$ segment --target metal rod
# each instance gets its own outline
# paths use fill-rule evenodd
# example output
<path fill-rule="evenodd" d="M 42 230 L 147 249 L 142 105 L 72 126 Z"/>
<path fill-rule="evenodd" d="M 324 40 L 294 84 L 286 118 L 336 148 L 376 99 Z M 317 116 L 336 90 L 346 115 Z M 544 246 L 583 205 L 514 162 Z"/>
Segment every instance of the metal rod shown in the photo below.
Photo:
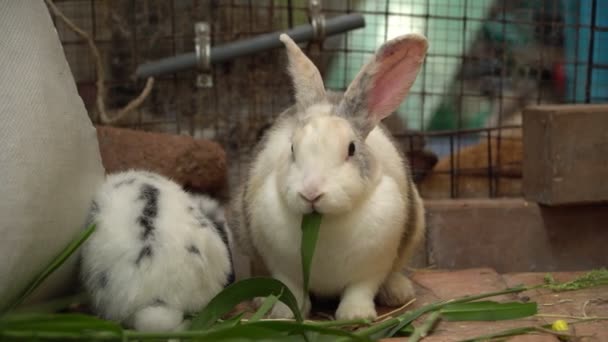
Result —
<path fill-rule="evenodd" d="M 454 154 L 454 135 L 450 135 L 449 137 L 450 151 L 450 197 L 455 199 L 456 195 L 456 184 L 455 175 Z"/>
<path fill-rule="evenodd" d="M 486 133 L 487 141 L 487 146 L 488 152 L 487 150 L 488 158 L 487 172 L 488 178 L 488 186 L 489 192 L 488 197 L 491 198 L 495 197 L 494 185 L 493 176 L 494 175 L 493 171 L 492 148 L 492 141 L 491 136 L 492 136 L 491 132 Z"/>
<path fill-rule="evenodd" d="M 402 133 L 396 133 L 393 135 L 397 137 L 418 136 L 445 136 L 460 135 L 478 133 L 497 131 L 505 130 L 520 129 L 523 127 L 520 125 L 504 125 L 500 126 L 482 128 L 479 128 L 455 130 L 444 130 L 424 131 L 420 132 L 414 131 L 407 132 L 406 134 Z M 515 138 L 504 137 L 503 139 L 510 139 L 515 140 Z"/>
<path fill-rule="evenodd" d="M 210 57 L 211 64 L 224 62 L 236 58 L 280 47 L 283 46 L 279 39 L 279 35 L 284 32 L 274 32 L 265 34 L 252 38 L 238 41 L 211 48 Z M 173 73 L 187 69 L 194 68 L 197 66 L 196 52 L 192 52 L 140 65 L 136 71 L 137 78 L 144 78 L 169 73 Z M 364 17 L 360 14 L 349 14 L 327 19 L 325 22 L 325 35 L 329 36 L 338 34 L 366 26 L 365 25 Z M 314 38 L 314 31 L 311 24 L 299 26 L 285 32 L 297 43 L 309 41 Z"/>
<path fill-rule="evenodd" d="M 591 25 L 590 32 L 589 47 L 587 69 L 585 95 L 585 103 L 591 103 L 593 99 L 592 98 L 592 89 L 594 57 L 595 30 L 597 24 L 596 20 L 597 8 L 597 0 L 592 0 L 591 15 Z"/>

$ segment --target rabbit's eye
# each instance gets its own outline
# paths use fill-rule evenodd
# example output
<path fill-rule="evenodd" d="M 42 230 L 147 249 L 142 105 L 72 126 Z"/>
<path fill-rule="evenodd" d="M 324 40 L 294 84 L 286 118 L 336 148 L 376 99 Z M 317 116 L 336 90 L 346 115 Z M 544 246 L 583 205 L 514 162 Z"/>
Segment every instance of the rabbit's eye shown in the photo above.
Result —
<path fill-rule="evenodd" d="M 350 142 L 350 143 L 348 147 L 348 156 L 351 157 L 354 155 L 355 151 L 355 146 L 354 142 Z"/>

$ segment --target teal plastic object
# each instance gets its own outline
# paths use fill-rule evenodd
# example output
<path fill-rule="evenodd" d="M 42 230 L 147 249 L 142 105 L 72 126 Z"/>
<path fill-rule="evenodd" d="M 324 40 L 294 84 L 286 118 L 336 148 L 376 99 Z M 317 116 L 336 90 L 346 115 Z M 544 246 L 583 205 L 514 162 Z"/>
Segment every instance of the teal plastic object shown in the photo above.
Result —
<path fill-rule="evenodd" d="M 573 103 L 608 103 L 608 0 L 563 0 L 565 25 L 564 32 L 565 41 L 564 43 L 566 59 L 565 63 L 566 77 L 566 101 Z M 593 14 L 593 7 L 595 1 L 595 28 L 592 33 Z"/>

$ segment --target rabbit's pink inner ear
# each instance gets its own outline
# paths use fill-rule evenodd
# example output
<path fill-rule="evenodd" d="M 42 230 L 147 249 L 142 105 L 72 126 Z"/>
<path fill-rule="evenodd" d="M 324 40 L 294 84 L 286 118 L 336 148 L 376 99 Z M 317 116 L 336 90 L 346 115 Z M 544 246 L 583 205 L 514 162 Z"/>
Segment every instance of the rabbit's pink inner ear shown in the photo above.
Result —
<path fill-rule="evenodd" d="M 427 49 L 427 43 L 425 39 L 420 36 L 407 37 L 407 36 L 402 39 L 387 43 L 379 52 L 376 58 L 371 84 L 367 90 L 367 106 L 368 114 L 373 121 L 377 123 L 394 112 L 407 95 L 416 78 L 425 56 Z"/>

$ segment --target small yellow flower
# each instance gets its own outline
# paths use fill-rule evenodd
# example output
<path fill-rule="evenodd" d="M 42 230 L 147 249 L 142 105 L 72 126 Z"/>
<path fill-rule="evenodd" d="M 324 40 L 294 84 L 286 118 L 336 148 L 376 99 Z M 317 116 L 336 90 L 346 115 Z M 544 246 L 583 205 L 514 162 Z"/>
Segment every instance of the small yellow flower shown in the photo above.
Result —
<path fill-rule="evenodd" d="M 556 331 L 567 331 L 569 330 L 568 323 L 564 320 L 555 320 L 552 325 L 552 329 Z"/>

